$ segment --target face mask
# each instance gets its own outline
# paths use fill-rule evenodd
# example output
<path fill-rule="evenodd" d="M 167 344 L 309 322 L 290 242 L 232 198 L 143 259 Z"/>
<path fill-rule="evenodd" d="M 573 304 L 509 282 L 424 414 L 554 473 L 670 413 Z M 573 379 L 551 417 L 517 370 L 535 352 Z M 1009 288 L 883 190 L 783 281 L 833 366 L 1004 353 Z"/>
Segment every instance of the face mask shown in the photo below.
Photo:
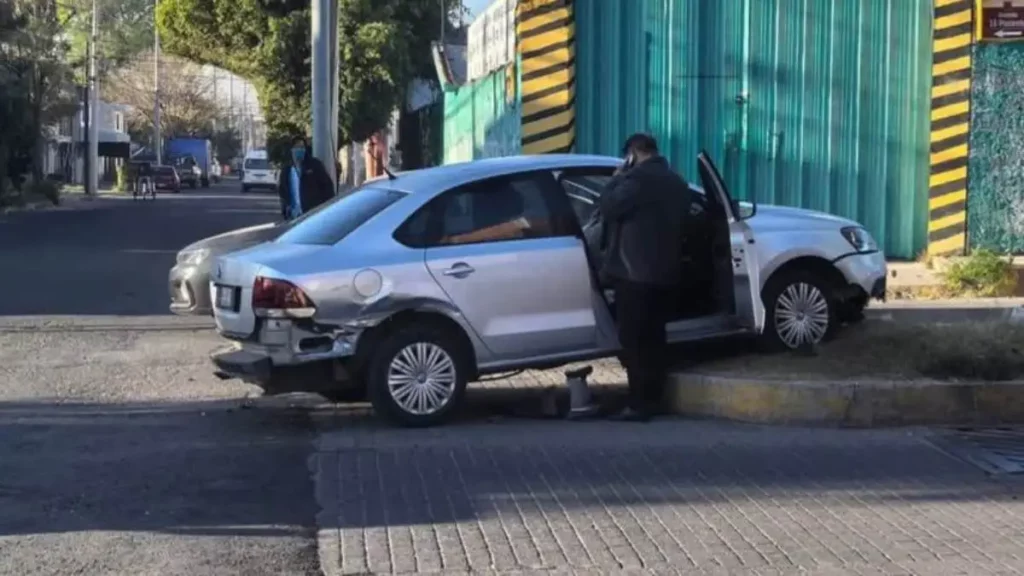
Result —
<path fill-rule="evenodd" d="M 294 148 L 292 151 L 293 158 L 296 163 L 300 163 L 304 159 L 305 153 L 305 148 Z"/>

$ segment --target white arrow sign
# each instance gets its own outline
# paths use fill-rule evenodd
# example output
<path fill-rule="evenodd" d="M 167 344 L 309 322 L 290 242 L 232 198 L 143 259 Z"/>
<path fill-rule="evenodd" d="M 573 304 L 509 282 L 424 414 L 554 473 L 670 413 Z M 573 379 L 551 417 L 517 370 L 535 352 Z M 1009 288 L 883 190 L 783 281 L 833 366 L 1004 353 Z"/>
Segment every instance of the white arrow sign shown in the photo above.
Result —
<path fill-rule="evenodd" d="M 1000 30 L 994 33 L 995 36 L 1000 38 L 1015 37 L 1021 37 L 1024 31 L 1016 30 L 1011 31 L 1005 30 Z"/>

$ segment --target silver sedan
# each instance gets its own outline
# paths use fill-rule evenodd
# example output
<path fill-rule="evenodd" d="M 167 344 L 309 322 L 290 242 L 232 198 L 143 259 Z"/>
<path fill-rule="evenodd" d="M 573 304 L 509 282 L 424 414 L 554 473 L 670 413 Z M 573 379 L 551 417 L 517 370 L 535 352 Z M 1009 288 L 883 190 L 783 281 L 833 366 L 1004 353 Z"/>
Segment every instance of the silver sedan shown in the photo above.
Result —
<path fill-rule="evenodd" d="M 218 375 L 256 383 L 267 392 L 314 391 L 336 399 L 367 393 L 378 413 L 402 425 L 422 426 L 444 422 L 460 406 L 467 384 L 489 373 L 547 367 L 618 354 L 613 302 L 593 273 L 602 255 L 586 242 L 602 221 L 594 216 L 594 200 L 621 160 L 605 156 L 547 155 L 508 157 L 402 173 L 370 182 L 302 219 L 276 240 L 218 258 L 211 281 L 218 332 L 235 343 L 213 357 Z M 712 160 L 702 153 L 696 161 L 700 185 L 691 186 L 692 213 L 678 215 L 687 231 L 684 278 L 667 332 L 672 343 L 748 333 L 760 337 L 769 346 L 784 350 L 817 343 L 860 315 L 870 298 L 885 295 L 886 261 L 870 234 L 858 223 L 829 214 L 792 208 L 746 204 L 733 199 Z"/>

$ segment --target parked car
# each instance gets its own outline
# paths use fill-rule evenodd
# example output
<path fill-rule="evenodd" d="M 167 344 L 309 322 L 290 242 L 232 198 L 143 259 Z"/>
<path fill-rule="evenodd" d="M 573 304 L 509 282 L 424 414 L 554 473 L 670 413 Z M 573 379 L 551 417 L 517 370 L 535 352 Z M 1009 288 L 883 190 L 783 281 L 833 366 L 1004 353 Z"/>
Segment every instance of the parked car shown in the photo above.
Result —
<path fill-rule="evenodd" d="M 245 193 L 258 189 L 276 191 L 278 182 L 278 174 L 269 161 L 265 150 L 255 150 L 246 154 L 243 165 L 241 177 L 241 192 Z"/>
<path fill-rule="evenodd" d="M 174 193 L 181 193 L 181 182 L 175 170 L 172 166 L 160 165 L 152 166 L 152 173 L 157 190 L 168 190 Z"/>
<path fill-rule="evenodd" d="M 170 296 L 170 311 L 179 315 L 213 315 L 210 297 L 210 269 L 218 256 L 249 247 L 275 238 L 287 228 L 287 222 L 274 222 L 236 230 L 200 240 L 187 246 L 177 253 L 176 262 L 169 272 L 168 284 Z"/>
<path fill-rule="evenodd" d="M 467 384 L 486 374 L 544 368 L 618 354 L 613 304 L 593 273 L 597 258 L 585 241 L 602 222 L 593 216 L 593 200 L 622 160 L 604 156 L 546 155 L 499 158 L 413 171 L 372 181 L 300 218 L 276 240 L 218 258 L 211 277 L 217 332 L 236 343 L 211 357 L 221 378 L 239 378 L 259 385 L 266 392 L 313 391 L 330 398 L 350 397 L 365 390 L 378 414 L 402 425 L 421 426 L 445 422 L 460 406 Z M 732 198 L 710 157 L 702 153 L 697 160 L 700 185 L 693 185 L 691 215 L 680 214 L 688 230 L 684 276 L 691 280 L 679 288 L 677 307 L 667 330 L 672 343 L 743 334 L 758 335 L 767 344 L 784 350 L 822 341 L 847 321 L 856 320 L 871 297 L 884 297 L 887 262 L 869 233 L 854 221 L 809 210 L 741 203 Z"/>
<path fill-rule="evenodd" d="M 188 155 L 182 156 L 171 156 L 168 161 L 175 169 L 179 177 L 180 182 L 184 185 L 188 185 L 192 189 L 198 188 L 202 182 L 202 171 L 194 156 Z"/>

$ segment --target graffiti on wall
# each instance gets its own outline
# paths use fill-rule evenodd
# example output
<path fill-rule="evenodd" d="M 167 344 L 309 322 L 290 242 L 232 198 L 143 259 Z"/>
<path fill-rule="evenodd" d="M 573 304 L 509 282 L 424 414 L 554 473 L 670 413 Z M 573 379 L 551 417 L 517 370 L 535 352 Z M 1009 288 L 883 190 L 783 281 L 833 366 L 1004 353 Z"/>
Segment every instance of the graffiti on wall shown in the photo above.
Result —
<path fill-rule="evenodd" d="M 971 248 L 983 247 L 1002 252 L 1024 253 L 1024 45 L 989 44 L 976 46 L 972 100 L 971 155 L 969 167 L 968 227 Z"/>

